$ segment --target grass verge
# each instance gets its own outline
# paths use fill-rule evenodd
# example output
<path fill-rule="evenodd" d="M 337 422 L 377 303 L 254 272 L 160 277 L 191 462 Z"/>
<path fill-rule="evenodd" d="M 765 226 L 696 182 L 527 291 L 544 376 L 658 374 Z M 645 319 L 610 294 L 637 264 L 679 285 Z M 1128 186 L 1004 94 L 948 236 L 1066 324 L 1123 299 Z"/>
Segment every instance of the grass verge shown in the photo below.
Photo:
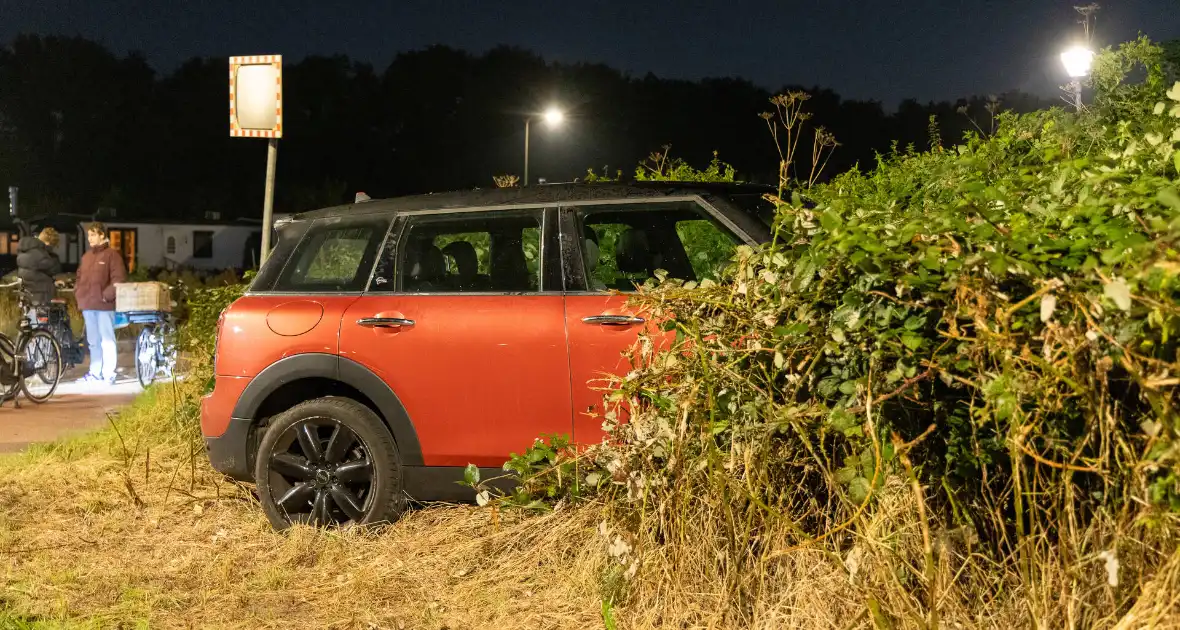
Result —
<path fill-rule="evenodd" d="M 247 487 L 227 481 L 209 468 L 192 423 L 196 384 L 163 384 L 150 390 L 100 431 L 0 459 L 0 628 L 275 628 L 299 625 L 326 628 L 928 628 L 921 574 L 937 580 L 941 627 L 1011 628 L 1041 618 L 1040 627 L 1180 628 L 1180 553 L 1174 540 L 1124 539 L 1120 548 L 1122 584 L 1107 583 L 1108 563 L 1096 555 L 1062 563 L 1046 540 L 1040 565 L 1024 576 L 1015 561 L 995 563 L 951 530 L 934 531 L 933 570 L 925 570 L 922 526 L 912 489 L 896 476 L 883 486 L 877 508 L 858 520 L 852 545 L 817 544 L 785 553 L 794 534 L 786 521 L 768 532 L 758 563 L 727 568 L 717 561 L 748 542 L 726 540 L 717 505 L 675 506 L 678 534 L 656 546 L 615 534 L 612 505 L 592 502 L 533 517 L 518 511 L 459 506 L 419 508 L 398 523 L 375 532 L 321 531 L 300 526 L 285 534 L 272 531 Z M 1079 611 L 1097 605 L 1110 614 L 1077 626 Z M 650 518 L 673 519 L 668 509 L 654 505 Z M 1083 592 L 1070 589 L 1080 578 L 1094 588 Z M 1080 535 L 1102 537 L 1100 522 Z M 733 602 L 734 593 L 745 593 L 749 601 Z"/>
<path fill-rule="evenodd" d="M 592 505 L 531 518 L 461 507 L 418 508 L 397 524 L 377 532 L 331 531 L 297 528 L 286 534 L 273 533 L 248 489 L 226 481 L 209 468 L 191 423 L 192 385 L 163 384 L 150 391 L 114 419 L 107 430 L 0 458 L 0 623 L 0 627 L 276 628 L 289 626 L 356 628 L 591 627 L 602 624 L 597 579 L 606 561 L 595 531 L 597 511 Z"/>

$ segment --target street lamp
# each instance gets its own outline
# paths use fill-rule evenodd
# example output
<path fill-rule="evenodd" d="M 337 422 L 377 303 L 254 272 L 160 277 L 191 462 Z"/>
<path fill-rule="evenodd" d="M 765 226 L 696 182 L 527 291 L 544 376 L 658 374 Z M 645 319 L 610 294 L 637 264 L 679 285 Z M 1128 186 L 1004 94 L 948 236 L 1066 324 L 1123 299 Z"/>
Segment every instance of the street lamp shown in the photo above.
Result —
<path fill-rule="evenodd" d="M 523 186 L 529 185 L 529 146 L 530 124 L 532 119 L 539 116 L 550 128 L 558 127 L 564 120 L 564 113 L 556 107 L 551 106 L 544 112 L 538 115 L 530 115 L 525 118 L 524 166 Z"/>
<path fill-rule="evenodd" d="M 1083 45 L 1076 45 L 1061 53 L 1060 57 L 1067 73 L 1071 78 L 1071 86 L 1074 92 L 1075 110 L 1080 111 L 1082 106 L 1081 85 L 1081 79 L 1089 74 L 1094 55 L 1093 51 Z"/>

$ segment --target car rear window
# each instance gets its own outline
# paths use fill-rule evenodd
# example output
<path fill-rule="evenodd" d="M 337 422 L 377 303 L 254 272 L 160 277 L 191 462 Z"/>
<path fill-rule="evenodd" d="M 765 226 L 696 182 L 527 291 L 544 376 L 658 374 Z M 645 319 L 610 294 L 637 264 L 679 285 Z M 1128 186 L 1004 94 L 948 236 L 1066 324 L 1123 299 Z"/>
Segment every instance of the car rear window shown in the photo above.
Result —
<path fill-rule="evenodd" d="M 292 252 L 272 290 L 278 292 L 360 292 L 366 284 L 379 248 L 388 228 L 389 220 L 384 217 L 349 218 L 319 219 L 309 228 Z"/>

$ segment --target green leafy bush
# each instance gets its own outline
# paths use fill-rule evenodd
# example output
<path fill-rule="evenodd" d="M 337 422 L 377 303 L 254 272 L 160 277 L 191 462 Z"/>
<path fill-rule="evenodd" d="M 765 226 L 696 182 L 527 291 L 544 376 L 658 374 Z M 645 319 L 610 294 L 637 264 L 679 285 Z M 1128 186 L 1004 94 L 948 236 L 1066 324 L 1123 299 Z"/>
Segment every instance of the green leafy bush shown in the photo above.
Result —
<path fill-rule="evenodd" d="M 1096 587 L 1095 575 L 1073 568 L 1098 556 L 1128 584 L 1143 584 L 1172 552 L 1180 525 L 1180 304 L 1180 86 L 1163 83 L 1159 48 L 1143 39 L 1103 53 L 1094 66 L 1095 104 L 1079 115 L 1056 109 L 1025 115 L 1002 114 L 990 137 L 967 136 L 959 147 L 885 155 L 871 172 L 851 171 L 821 185 L 783 173 L 774 243 L 761 249 L 741 248 L 726 281 L 690 288 L 669 280 L 635 297 L 665 329 L 642 338 L 630 353 L 634 368 L 610 395 L 616 427 L 611 442 L 595 447 L 587 457 L 607 471 L 614 522 L 642 547 L 680 546 L 656 554 L 705 563 L 725 580 L 737 615 L 765 588 L 766 563 L 798 547 L 817 546 L 840 557 L 870 540 L 898 555 L 893 579 L 920 586 L 926 627 L 938 626 L 939 551 L 938 530 L 981 543 L 994 564 L 977 566 L 970 552 L 957 556 L 961 575 L 981 580 L 1000 567 L 1016 566 L 1028 590 L 1049 572 L 1075 592 Z M 1112 618 L 1124 604 L 1091 600 L 1069 605 L 1070 624 Z M 909 488 L 915 510 L 891 537 L 879 539 L 882 517 L 899 521 L 897 488 Z M 904 548 L 905 531 L 922 533 L 913 557 Z M 996 581 L 975 597 L 1000 597 L 1007 587 Z M 1125 78 L 1135 67 L 1146 67 L 1146 79 L 1135 84 Z M 890 613 L 871 598 L 873 619 Z"/>
<path fill-rule="evenodd" d="M 185 310 L 183 324 L 181 328 L 183 346 L 188 350 L 204 357 L 211 357 L 214 352 L 218 320 L 223 310 L 243 294 L 248 287 L 255 272 L 248 271 L 240 281 L 222 284 L 213 284 L 203 287 L 189 288 L 182 293 Z"/>
<path fill-rule="evenodd" d="M 1056 110 L 1021 116 L 1003 115 L 993 138 L 970 137 L 954 151 L 888 156 L 869 175 L 853 171 L 807 191 L 808 208 L 797 194 L 781 206 L 775 245 L 758 251 L 743 250 L 731 282 L 689 292 L 670 282 L 638 298 L 679 332 L 680 350 L 708 360 L 656 362 L 652 343 L 640 344 L 638 361 L 651 366 L 626 380 L 620 398 L 670 400 L 670 405 L 645 405 L 628 437 L 646 420 L 673 420 L 689 401 L 707 404 L 710 432 L 721 446 L 745 444 L 760 451 L 793 435 L 806 435 L 854 495 L 863 496 L 872 467 L 871 447 L 894 431 L 905 441 L 930 431 L 912 456 L 926 476 L 974 501 L 1013 482 L 1013 467 L 1040 460 L 1075 469 L 1072 482 L 1097 483 L 1101 477 L 1124 488 L 1147 487 L 1150 500 L 1180 507 L 1175 464 L 1177 359 L 1180 205 L 1175 178 L 1180 164 L 1180 84 L 1165 93 L 1152 79 L 1131 87 L 1114 77 L 1142 59 L 1152 63 L 1158 50 L 1141 41 L 1103 57 L 1095 76 L 1102 102 L 1118 108 L 1118 124 L 1095 124 L 1113 114 L 1102 107 L 1078 117 Z M 871 391 L 879 414 L 872 432 L 865 418 Z"/>

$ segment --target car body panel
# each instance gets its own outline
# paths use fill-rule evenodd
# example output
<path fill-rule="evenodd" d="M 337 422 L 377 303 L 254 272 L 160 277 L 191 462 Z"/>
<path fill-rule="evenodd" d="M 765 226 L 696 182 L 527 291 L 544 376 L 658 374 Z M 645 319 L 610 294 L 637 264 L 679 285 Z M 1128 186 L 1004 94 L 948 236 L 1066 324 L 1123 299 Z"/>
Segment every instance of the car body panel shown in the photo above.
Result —
<path fill-rule="evenodd" d="M 604 398 L 611 387 L 611 376 L 625 376 L 632 368 L 631 361 L 623 354 L 636 345 L 640 332 L 647 328 L 647 323 L 607 325 L 584 322 L 584 318 L 600 315 L 619 315 L 643 317 L 645 313 L 626 307 L 627 295 L 584 294 L 566 296 L 566 321 L 574 419 L 573 441 L 583 444 L 600 442 L 606 435 L 602 428 L 606 412 Z"/>
<path fill-rule="evenodd" d="M 356 295 L 330 295 L 308 296 L 258 294 L 245 296 L 236 301 L 225 311 L 217 344 L 216 372 L 218 376 L 253 377 L 270 365 L 284 358 L 305 353 L 320 353 L 337 354 L 339 346 L 339 326 L 341 315 L 360 296 Z M 323 313 L 309 327 L 309 314 L 318 310 Z M 276 333 L 276 327 L 284 333 L 302 327 L 306 331 L 296 335 Z"/>
<path fill-rule="evenodd" d="M 203 436 L 212 437 L 218 437 L 224 434 L 229 423 L 235 406 L 252 379 L 248 377 L 216 376 L 213 392 L 201 398 L 201 428 Z"/>
<path fill-rule="evenodd" d="M 341 326 L 341 356 L 370 369 L 397 393 L 414 425 L 421 446 L 424 463 L 429 466 L 501 466 L 510 452 L 523 452 L 541 433 L 570 433 L 570 383 L 565 341 L 563 296 L 559 295 L 393 295 L 369 295 L 355 302 L 345 314 Z M 392 328 L 370 328 L 357 324 L 359 319 L 372 317 L 394 317 L 412 320 L 414 325 Z"/>

